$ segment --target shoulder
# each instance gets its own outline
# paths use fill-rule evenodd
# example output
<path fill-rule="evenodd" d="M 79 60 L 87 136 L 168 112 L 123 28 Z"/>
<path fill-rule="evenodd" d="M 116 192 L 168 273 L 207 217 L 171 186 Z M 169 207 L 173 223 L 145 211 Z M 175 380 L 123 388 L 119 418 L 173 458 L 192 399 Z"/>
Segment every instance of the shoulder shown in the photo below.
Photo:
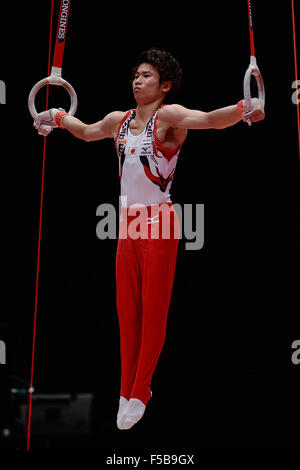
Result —
<path fill-rule="evenodd" d="M 130 111 L 114 111 L 106 115 L 103 121 L 106 121 L 107 123 L 116 124 L 120 123 L 129 112 Z"/>
<path fill-rule="evenodd" d="M 104 127 L 105 126 L 106 126 L 110 128 L 113 136 L 114 138 L 117 135 L 120 127 L 131 111 L 130 110 L 128 111 L 114 111 L 106 115 L 102 122 Z"/>
<path fill-rule="evenodd" d="M 187 134 L 187 129 L 178 126 L 178 123 L 182 114 L 182 109 L 186 109 L 182 106 L 177 104 L 171 104 L 169 105 L 165 105 L 158 110 L 157 117 L 157 121 L 154 127 L 154 134 L 156 134 L 156 138 L 166 147 L 173 148 L 177 148 L 182 145 L 186 138 Z"/>
<path fill-rule="evenodd" d="M 159 109 L 158 116 L 158 120 L 161 126 L 176 129 L 181 129 L 183 128 L 188 129 L 188 126 L 183 125 L 189 111 L 188 109 L 181 105 L 177 104 L 169 104 L 171 105 L 166 105 Z"/>
<path fill-rule="evenodd" d="M 176 119 L 178 119 L 178 116 L 182 116 L 185 112 L 186 108 L 181 105 L 177 104 L 169 104 L 171 105 L 166 105 L 160 108 L 158 114 L 158 118 L 162 121 L 171 123 L 172 122 Z"/>

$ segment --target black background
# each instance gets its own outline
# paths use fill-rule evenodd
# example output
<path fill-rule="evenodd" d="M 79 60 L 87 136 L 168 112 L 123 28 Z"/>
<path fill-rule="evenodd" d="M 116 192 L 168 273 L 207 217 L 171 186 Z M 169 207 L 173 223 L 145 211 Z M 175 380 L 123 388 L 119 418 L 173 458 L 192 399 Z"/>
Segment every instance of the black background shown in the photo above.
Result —
<path fill-rule="evenodd" d="M 96 437 L 91 442 L 91 448 L 97 450 L 157 449 L 161 453 L 170 448 L 184 451 L 260 449 L 299 449 L 299 403 L 300 367 L 291 363 L 291 343 L 299 337 L 299 160 L 296 107 L 292 102 L 294 71 L 291 5 L 289 1 L 281 1 L 272 9 L 264 2 L 253 1 L 253 9 L 257 60 L 266 86 L 266 120 L 249 127 L 243 122 L 225 130 L 190 131 L 180 156 L 172 188 L 173 203 L 205 204 L 205 244 L 200 251 L 186 251 L 181 240 L 168 323 L 167 339 L 152 384 L 153 395 L 143 420 L 128 432 L 117 431 L 115 424 L 119 389 L 119 334 L 115 301 L 115 262 L 116 240 L 99 240 L 96 236 L 96 208 L 103 203 L 112 203 L 117 209 L 119 189 L 118 164 L 112 141 L 86 143 L 59 129 L 52 132 L 47 139 L 34 377 L 34 385 L 37 393 L 93 393 L 95 400 L 94 420 Z M 146 4 L 132 2 L 101 6 L 99 2 L 87 3 L 72 1 L 62 75 L 76 90 L 79 102 L 76 117 L 87 123 L 95 122 L 114 110 L 126 110 L 135 106 L 130 86 L 130 71 L 140 51 L 153 46 L 165 48 L 175 55 L 184 68 L 183 87 L 176 101 L 187 107 L 207 111 L 234 103 L 243 98 L 243 77 L 249 62 L 249 39 L 246 2 L 200 2 L 179 5 L 153 1 Z M 3 246 L 5 281 L 3 292 L 3 337 L 7 344 L 7 372 L 29 381 L 30 373 L 42 167 L 43 138 L 34 130 L 27 106 L 28 93 L 36 82 L 47 75 L 50 2 L 19 3 L 13 23 L 7 10 L 1 52 L 1 78 L 6 84 L 6 105 L 1 106 Z M 50 87 L 50 106 L 68 107 L 69 103 L 65 90 Z M 46 95 L 43 89 L 35 100 L 38 111 L 43 109 Z M 55 1 L 53 40 L 56 30 L 59 1 Z M 296 5 L 296 20 L 299 25 L 300 5 Z"/>

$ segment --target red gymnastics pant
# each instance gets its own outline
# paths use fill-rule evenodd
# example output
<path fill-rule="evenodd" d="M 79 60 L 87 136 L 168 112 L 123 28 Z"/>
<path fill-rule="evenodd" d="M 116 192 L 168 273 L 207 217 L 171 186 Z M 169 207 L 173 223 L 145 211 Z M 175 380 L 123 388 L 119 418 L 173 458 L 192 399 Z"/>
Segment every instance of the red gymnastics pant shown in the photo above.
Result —
<path fill-rule="evenodd" d="M 171 203 L 143 207 L 143 214 L 135 209 L 121 208 L 120 226 L 116 260 L 117 305 L 120 333 L 121 372 L 121 389 L 120 394 L 127 399 L 136 398 L 146 404 L 151 397 L 150 386 L 153 375 L 165 341 L 167 318 L 172 291 L 176 264 L 178 243 L 180 236 L 180 227 L 178 217 Z M 135 215 L 131 215 L 133 210 Z"/>

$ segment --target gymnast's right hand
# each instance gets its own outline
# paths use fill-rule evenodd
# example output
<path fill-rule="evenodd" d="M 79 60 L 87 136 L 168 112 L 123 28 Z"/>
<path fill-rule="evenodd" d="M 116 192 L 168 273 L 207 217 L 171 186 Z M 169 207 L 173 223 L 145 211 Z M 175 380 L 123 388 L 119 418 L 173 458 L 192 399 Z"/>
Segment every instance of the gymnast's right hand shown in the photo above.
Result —
<path fill-rule="evenodd" d="M 51 109 L 42 112 L 38 114 L 37 120 L 34 120 L 33 126 L 38 130 L 38 134 L 40 135 L 47 136 L 53 129 L 54 128 L 58 127 L 58 126 L 55 121 L 56 116 L 58 112 L 65 111 L 61 108 L 59 109 L 55 108 L 51 108 Z"/>

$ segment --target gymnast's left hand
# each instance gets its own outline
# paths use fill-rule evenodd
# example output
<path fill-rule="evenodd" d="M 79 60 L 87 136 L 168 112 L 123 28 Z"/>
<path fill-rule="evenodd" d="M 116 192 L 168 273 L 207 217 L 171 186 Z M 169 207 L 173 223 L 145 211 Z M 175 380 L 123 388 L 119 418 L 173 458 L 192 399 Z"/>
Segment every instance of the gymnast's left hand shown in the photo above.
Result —
<path fill-rule="evenodd" d="M 243 119 L 244 123 L 248 121 L 249 118 L 252 122 L 257 122 L 263 120 L 265 117 L 265 115 L 263 103 L 260 99 L 256 98 L 252 98 L 251 100 L 252 104 L 252 109 L 250 112 L 242 114 Z"/>

